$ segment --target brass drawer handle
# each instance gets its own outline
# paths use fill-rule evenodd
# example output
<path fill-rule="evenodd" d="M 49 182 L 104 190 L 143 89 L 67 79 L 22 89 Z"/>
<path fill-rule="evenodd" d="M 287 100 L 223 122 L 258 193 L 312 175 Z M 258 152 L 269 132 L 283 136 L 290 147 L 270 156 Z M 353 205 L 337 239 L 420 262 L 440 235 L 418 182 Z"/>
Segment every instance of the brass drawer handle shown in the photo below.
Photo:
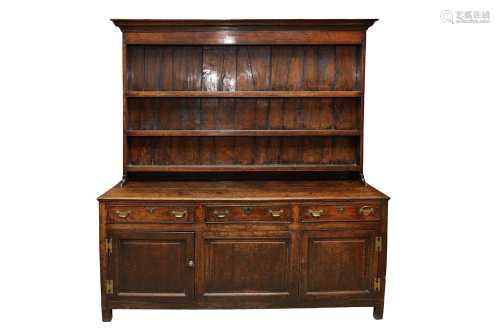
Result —
<path fill-rule="evenodd" d="M 345 211 L 345 207 L 339 206 L 337 206 L 336 209 L 338 213 L 343 213 Z"/>
<path fill-rule="evenodd" d="M 173 210 L 171 213 L 176 219 L 180 219 L 185 217 L 187 213 L 187 210 Z"/>
<path fill-rule="evenodd" d="M 147 212 L 148 210 L 150 214 L 151 212 L 151 214 L 155 212 L 156 208 L 154 207 L 150 207 L 146 208 Z"/>
<path fill-rule="evenodd" d="M 359 214 L 360 214 L 364 216 L 368 216 L 373 214 L 374 212 L 374 208 L 369 206 L 364 206 L 359 209 Z"/>
<path fill-rule="evenodd" d="M 217 218 L 225 218 L 229 212 L 227 209 L 222 209 L 224 210 L 214 210 L 213 213 L 216 217 Z"/>
<path fill-rule="evenodd" d="M 194 267 L 194 262 L 192 259 L 188 260 L 187 265 L 187 266 L 191 268 Z"/>
<path fill-rule="evenodd" d="M 283 210 L 282 209 L 278 210 L 274 210 L 270 209 L 268 211 L 271 215 L 273 217 L 281 217 L 281 216 L 283 212 Z"/>
<path fill-rule="evenodd" d="M 324 211 L 323 209 L 309 209 L 308 212 L 312 217 L 321 217 L 323 215 Z"/>
<path fill-rule="evenodd" d="M 127 218 L 131 212 L 130 210 L 124 211 L 116 210 L 116 215 L 117 213 L 118 217 L 123 218 Z"/>

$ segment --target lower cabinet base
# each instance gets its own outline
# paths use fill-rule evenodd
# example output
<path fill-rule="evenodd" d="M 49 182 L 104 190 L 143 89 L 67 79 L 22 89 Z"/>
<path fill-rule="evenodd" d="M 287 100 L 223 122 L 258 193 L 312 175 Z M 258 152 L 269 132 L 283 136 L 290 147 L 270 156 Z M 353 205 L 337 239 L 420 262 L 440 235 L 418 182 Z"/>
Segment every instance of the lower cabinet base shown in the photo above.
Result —
<path fill-rule="evenodd" d="M 247 302 L 239 304 L 231 302 L 200 302 L 182 303 L 154 302 L 110 301 L 108 305 L 112 308 L 102 309 L 102 318 L 103 322 L 108 322 L 112 320 L 112 309 L 256 309 L 301 308 L 324 308 L 347 307 L 373 307 L 373 318 L 382 320 L 384 307 L 383 302 L 375 302 L 372 300 L 364 300 L 354 301 L 350 300 L 348 301 L 329 301 L 309 303 L 291 303 L 283 304 L 272 302 Z"/>
<path fill-rule="evenodd" d="M 374 319 L 383 319 L 387 230 L 387 198 L 365 186 L 348 190 L 358 193 L 354 198 L 345 194 L 321 200 L 312 195 L 308 201 L 301 197 L 270 200 L 264 198 L 207 201 L 203 198 L 188 200 L 157 200 L 157 186 L 133 200 L 124 200 L 123 196 L 135 187 L 123 187 L 118 198 L 108 197 L 100 205 L 100 260 L 102 321 L 112 321 L 112 309 L 244 309 L 346 307 L 373 307 Z M 174 198 L 183 192 L 170 183 L 161 188 L 173 192 L 167 197 Z M 254 186 L 262 187 L 266 184 L 254 184 L 244 198 L 252 198 Z M 245 191 L 235 185 L 234 191 Z M 315 184 L 315 188 L 327 185 Z M 149 196 L 156 200 L 146 200 Z"/>

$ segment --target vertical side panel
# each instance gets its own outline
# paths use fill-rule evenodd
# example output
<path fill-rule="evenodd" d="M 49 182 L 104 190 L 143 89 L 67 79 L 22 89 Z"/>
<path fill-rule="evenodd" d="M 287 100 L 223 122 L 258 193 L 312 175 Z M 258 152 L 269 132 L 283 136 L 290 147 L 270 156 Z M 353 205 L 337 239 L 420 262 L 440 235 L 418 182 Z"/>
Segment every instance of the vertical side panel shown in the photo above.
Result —
<path fill-rule="evenodd" d="M 105 244 L 107 236 L 106 229 L 106 208 L 105 203 L 99 202 L 99 245 L 100 267 L 101 298 L 101 306 L 103 321 L 110 321 L 112 316 L 111 311 L 108 305 L 108 301 L 106 293 L 106 282 L 109 278 L 109 263 L 105 248 Z"/>

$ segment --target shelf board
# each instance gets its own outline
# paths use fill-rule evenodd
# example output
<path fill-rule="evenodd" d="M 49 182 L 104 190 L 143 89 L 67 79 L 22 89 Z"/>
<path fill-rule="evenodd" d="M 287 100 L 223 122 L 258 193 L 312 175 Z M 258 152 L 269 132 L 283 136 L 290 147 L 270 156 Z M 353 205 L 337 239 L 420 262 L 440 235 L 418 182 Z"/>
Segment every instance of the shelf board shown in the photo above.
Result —
<path fill-rule="evenodd" d="M 170 137 L 189 136 L 202 137 L 249 136 L 360 136 L 360 130 L 128 130 L 126 135 L 136 137 Z"/>
<path fill-rule="evenodd" d="M 127 91 L 127 97 L 196 97 L 200 98 L 207 97 L 232 98 L 261 98 L 266 97 L 285 98 L 318 97 L 328 98 L 333 97 L 358 97 L 362 96 L 361 91 Z"/>
<path fill-rule="evenodd" d="M 325 164 L 268 164 L 266 165 L 128 165 L 128 171 L 131 172 L 227 172 L 270 171 L 280 172 L 283 171 L 300 171 L 304 172 L 313 171 L 360 171 L 361 167 L 357 164 L 337 164 L 339 165 Z"/>

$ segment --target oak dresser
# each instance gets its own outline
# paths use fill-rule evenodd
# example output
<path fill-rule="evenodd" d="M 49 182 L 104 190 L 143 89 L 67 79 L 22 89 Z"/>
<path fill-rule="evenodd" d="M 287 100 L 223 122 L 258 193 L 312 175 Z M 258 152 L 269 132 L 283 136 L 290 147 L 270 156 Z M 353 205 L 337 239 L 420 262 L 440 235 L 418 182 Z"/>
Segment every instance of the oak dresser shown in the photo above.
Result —
<path fill-rule="evenodd" d="M 264 308 L 361 306 L 374 308 L 373 315 L 377 320 L 383 317 L 386 261 L 388 197 L 365 182 L 363 175 L 363 137 L 365 50 L 366 29 L 377 20 L 119 20 L 112 20 L 123 32 L 123 177 L 120 183 L 99 197 L 101 297 L 103 321 L 111 321 L 113 309 L 176 308 Z"/>

